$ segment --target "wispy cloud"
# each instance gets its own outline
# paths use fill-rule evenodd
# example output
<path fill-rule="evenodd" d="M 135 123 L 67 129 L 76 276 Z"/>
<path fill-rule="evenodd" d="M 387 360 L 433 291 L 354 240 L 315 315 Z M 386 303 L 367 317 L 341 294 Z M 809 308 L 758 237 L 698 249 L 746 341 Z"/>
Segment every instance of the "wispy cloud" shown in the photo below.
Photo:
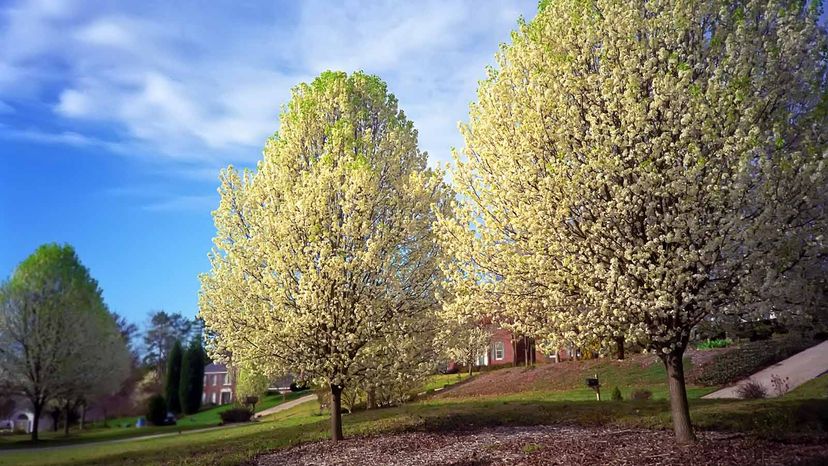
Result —
<path fill-rule="evenodd" d="M 197 195 L 185 195 L 165 199 L 157 202 L 153 202 L 145 205 L 144 210 L 156 212 L 180 212 L 184 211 L 209 212 L 217 206 L 217 196 Z"/>
<path fill-rule="evenodd" d="M 364 70 L 385 78 L 420 131 L 421 145 L 436 159 L 447 160 L 450 146 L 462 143 L 455 124 L 464 118 L 485 64 L 491 62 L 498 42 L 506 40 L 519 14 L 531 15 L 535 1 L 442 1 L 406 2 L 312 1 L 274 5 L 269 2 L 233 4 L 211 3 L 184 3 L 169 9 L 165 3 L 82 3 L 69 0 L 44 0 L 15 4 L 0 12 L 0 110 L 16 99 L 36 99 L 53 111 L 40 117 L 44 128 L 61 127 L 61 131 L 17 129 L 37 141 L 76 143 L 106 139 L 94 133 L 97 125 L 117 134 L 119 147 L 128 147 L 131 154 L 195 162 L 211 168 L 231 162 L 248 163 L 258 158 L 265 138 L 278 128 L 278 107 L 289 99 L 290 87 L 327 69 Z"/>
<path fill-rule="evenodd" d="M 49 132 L 31 128 L 15 128 L 4 125 L 0 125 L 0 138 L 12 140 L 22 140 L 45 144 L 54 144 L 76 146 L 96 146 L 114 152 L 122 153 L 125 149 L 119 144 L 72 131 Z"/>

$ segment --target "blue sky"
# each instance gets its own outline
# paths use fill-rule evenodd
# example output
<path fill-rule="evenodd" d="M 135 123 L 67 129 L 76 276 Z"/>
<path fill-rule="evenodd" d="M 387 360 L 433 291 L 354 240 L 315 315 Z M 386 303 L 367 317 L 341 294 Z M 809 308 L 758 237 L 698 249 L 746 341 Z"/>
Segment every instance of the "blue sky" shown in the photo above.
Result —
<path fill-rule="evenodd" d="M 102 2 L 62 0 L 18 2 L 0 1 L 0 277 L 4 277 L 42 242 L 71 243 L 101 285 L 110 308 L 140 323 L 150 310 L 162 309 L 196 315 L 198 273 L 207 271 L 213 228 L 210 212 L 217 204 L 217 172 L 228 164 L 252 166 L 259 157 L 266 137 L 278 129 L 278 108 L 287 101 L 291 87 L 327 69 L 362 70 L 383 77 L 419 130 L 421 147 L 429 152 L 432 161 L 449 161 L 450 147 L 462 145 L 456 122 L 465 120 L 479 80 L 521 15 L 531 19 L 538 2 L 531 0 L 380 2 L 164 1 Z"/>

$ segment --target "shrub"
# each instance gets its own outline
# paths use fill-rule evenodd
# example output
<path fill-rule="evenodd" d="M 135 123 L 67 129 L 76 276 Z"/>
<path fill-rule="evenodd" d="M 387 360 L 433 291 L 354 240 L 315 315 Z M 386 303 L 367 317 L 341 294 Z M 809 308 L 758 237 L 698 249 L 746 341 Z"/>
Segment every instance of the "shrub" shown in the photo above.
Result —
<path fill-rule="evenodd" d="M 789 377 L 782 377 L 776 374 L 771 374 L 771 382 L 774 392 L 776 396 L 781 396 L 788 392 L 790 388 L 789 385 Z"/>
<path fill-rule="evenodd" d="M 729 384 L 747 377 L 759 370 L 789 357 L 813 345 L 814 341 L 795 338 L 785 338 L 777 340 L 764 341 L 743 343 L 733 350 L 720 355 L 710 363 L 699 368 L 696 375 L 695 380 L 698 384 L 713 386 Z"/>
<path fill-rule="evenodd" d="M 709 349 L 724 348 L 729 346 L 733 343 L 732 340 L 725 338 L 719 339 L 707 339 L 707 340 L 697 344 L 696 348 L 700 350 Z"/>
<path fill-rule="evenodd" d="M 303 391 L 308 389 L 307 385 L 301 383 L 297 384 L 296 382 L 292 382 L 289 387 L 291 392 L 296 392 Z"/>
<path fill-rule="evenodd" d="M 755 381 L 750 380 L 740 385 L 737 389 L 737 393 L 740 398 L 745 399 L 762 399 L 767 397 L 767 389 L 761 384 Z"/>
<path fill-rule="evenodd" d="M 163 425 L 167 415 L 167 406 L 164 396 L 157 394 L 149 398 L 148 403 L 146 417 L 149 422 L 155 425 Z"/>
<path fill-rule="evenodd" d="M 246 396 L 243 401 L 242 405 L 251 409 L 251 410 L 255 410 L 255 406 L 259 401 L 259 397 L 255 396 Z"/>
<path fill-rule="evenodd" d="M 636 400 L 648 400 L 652 398 L 652 392 L 648 390 L 644 389 L 638 389 L 634 391 L 633 391 L 631 395 L 631 399 Z"/>
<path fill-rule="evenodd" d="M 232 408 L 225 411 L 220 412 L 219 414 L 224 424 L 225 423 L 230 423 L 249 422 L 253 414 L 252 410 L 245 408 Z"/>
<path fill-rule="evenodd" d="M 611 399 L 614 401 L 619 401 L 623 400 L 623 398 L 620 390 L 616 385 L 613 390 L 611 395 Z"/>

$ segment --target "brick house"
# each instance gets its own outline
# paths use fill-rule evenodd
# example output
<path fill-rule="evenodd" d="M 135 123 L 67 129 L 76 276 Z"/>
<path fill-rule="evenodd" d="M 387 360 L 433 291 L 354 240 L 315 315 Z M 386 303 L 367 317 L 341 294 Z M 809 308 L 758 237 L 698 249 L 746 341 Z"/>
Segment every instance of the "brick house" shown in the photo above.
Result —
<path fill-rule="evenodd" d="M 213 404 L 221 405 L 231 403 L 235 401 L 235 381 L 236 377 L 235 370 L 229 368 L 224 364 L 212 363 L 205 366 L 204 379 L 204 389 L 202 399 L 202 405 Z"/>
<path fill-rule="evenodd" d="M 515 335 L 511 332 L 501 328 L 497 328 L 493 332 L 489 346 L 486 352 L 478 357 L 476 365 L 481 366 L 513 365 L 515 366 L 526 365 L 528 360 L 529 364 L 566 361 L 575 357 L 577 351 L 573 348 L 561 348 L 555 354 L 547 355 L 537 349 L 533 338 Z"/>

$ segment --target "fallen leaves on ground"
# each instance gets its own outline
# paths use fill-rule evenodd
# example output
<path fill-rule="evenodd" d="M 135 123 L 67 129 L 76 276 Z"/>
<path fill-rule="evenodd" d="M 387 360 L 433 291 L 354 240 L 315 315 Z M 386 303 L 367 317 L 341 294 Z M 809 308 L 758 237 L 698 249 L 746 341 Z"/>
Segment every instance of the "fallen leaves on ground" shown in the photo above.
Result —
<path fill-rule="evenodd" d="M 418 432 L 348 439 L 338 443 L 324 442 L 309 443 L 258 458 L 259 466 L 282 465 L 393 465 L 400 466 L 445 465 L 653 465 L 789 465 L 804 462 L 811 464 L 828 464 L 828 445 L 815 440 L 787 443 L 753 439 L 738 435 L 712 432 L 700 433 L 700 443 L 690 446 L 682 446 L 676 443 L 671 432 L 665 431 L 569 427 L 537 426 L 533 427 L 502 427 L 452 433 Z"/>

